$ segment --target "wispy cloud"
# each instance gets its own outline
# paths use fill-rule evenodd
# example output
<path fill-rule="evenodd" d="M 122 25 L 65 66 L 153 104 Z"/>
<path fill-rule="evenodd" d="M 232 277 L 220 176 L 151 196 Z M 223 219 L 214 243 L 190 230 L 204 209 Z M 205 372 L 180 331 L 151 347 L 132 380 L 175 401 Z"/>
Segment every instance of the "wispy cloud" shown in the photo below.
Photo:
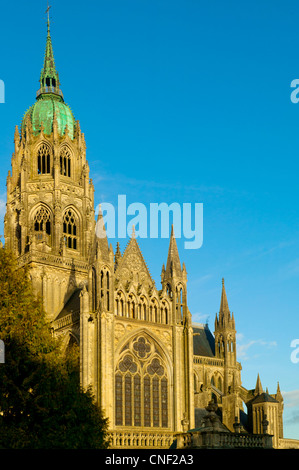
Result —
<path fill-rule="evenodd" d="M 298 407 L 299 407 L 299 390 L 293 390 L 291 391 L 282 391 L 282 393 L 284 400 L 285 406 L 289 408 Z"/>
<path fill-rule="evenodd" d="M 213 277 L 212 274 L 208 274 L 204 275 L 198 278 L 191 280 L 190 279 L 190 283 L 198 285 L 201 284 L 203 284 L 209 280 Z"/>
<path fill-rule="evenodd" d="M 238 358 L 243 360 L 247 360 L 251 357 L 259 357 L 262 353 L 260 349 L 255 347 L 265 348 L 269 349 L 277 346 L 276 341 L 266 341 L 262 339 L 250 340 L 244 342 L 244 335 L 240 332 L 237 336 L 237 352 Z M 250 354 L 249 352 L 250 349 Z"/>
<path fill-rule="evenodd" d="M 210 316 L 208 314 L 204 314 L 201 312 L 197 312 L 192 314 L 192 319 L 193 323 L 207 323 L 209 319 Z"/>

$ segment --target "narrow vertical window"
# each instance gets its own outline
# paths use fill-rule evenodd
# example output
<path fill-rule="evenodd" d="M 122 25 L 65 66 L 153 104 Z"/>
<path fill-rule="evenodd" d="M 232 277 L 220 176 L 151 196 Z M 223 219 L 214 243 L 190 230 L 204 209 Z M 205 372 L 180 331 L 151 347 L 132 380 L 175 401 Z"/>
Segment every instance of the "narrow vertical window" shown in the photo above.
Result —
<path fill-rule="evenodd" d="M 155 376 L 152 381 L 153 393 L 152 391 L 153 397 L 153 426 L 155 427 L 159 427 L 160 406 L 159 393 L 159 379 Z"/>
<path fill-rule="evenodd" d="M 122 375 L 119 373 L 117 373 L 115 379 L 115 419 L 116 425 L 122 425 L 123 423 L 122 412 L 123 414 L 122 391 Z"/>
<path fill-rule="evenodd" d="M 132 378 L 130 374 L 125 375 L 125 425 L 127 426 L 131 426 L 132 424 Z"/>
<path fill-rule="evenodd" d="M 151 383 L 150 379 L 147 375 L 144 379 L 144 426 L 149 427 L 151 426 Z"/>
<path fill-rule="evenodd" d="M 67 146 L 63 146 L 60 153 L 60 174 L 64 176 L 71 177 L 71 154 Z"/>
<path fill-rule="evenodd" d="M 164 376 L 161 381 L 161 402 L 162 422 L 162 427 L 168 427 L 168 391 L 167 393 L 168 387 L 167 380 Z"/>
<path fill-rule="evenodd" d="M 75 250 L 79 249 L 78 248 L 77 225 L 77 219 L 74 213 L 71 209 L 70 209 L 65 212 L 65 213 L 63 217 L 63 234 L 65 241 L 65 243 L 66 247 Z"/>
<path fill-rule="evenodd" d="M 139 374 L 138 374 L 134 376 L 134 425 L 137 426 L 141 426 L 141 383 Z"/>
<path fill-rule="evenodd" d="M 49 174 L 50 172 L 50 152 L 49 148 L 46 144 L 42 144 L 39 148 L 38 150 L 37 159 L 37 173 L 40 174 Z"/>
<path fill-rule="evenodd" d="M 95 311 L 97 307 L 97 289 L 96 276 L 96 272 L 95 268 L 92 268 L 92 310 Z"/>
<path fill-rule="evenodd" d="M 110 284 L 109 273 L 107 270 L 106 275 L 106 296 L 107 310 L 111 309 L 110 308 Z"/>

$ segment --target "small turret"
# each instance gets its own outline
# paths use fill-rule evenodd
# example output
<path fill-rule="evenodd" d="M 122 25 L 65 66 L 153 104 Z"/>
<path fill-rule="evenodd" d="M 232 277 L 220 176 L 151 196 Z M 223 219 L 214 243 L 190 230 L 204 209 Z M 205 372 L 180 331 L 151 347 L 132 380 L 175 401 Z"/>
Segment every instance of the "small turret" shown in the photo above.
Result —
<path fill-rule="evenodd" d="M 216 357 L 224 358 L 228 364 L 232 365 L 236 365 L 236 337 L 235 322 L 233 314 L 231 315 L 228 304 L 224 281 L 222 278 L 222 289 L 219 313 L 218 318 L 216 313 L 215 322 L 215 351 Z"/>
<path fill-rule="evenodd" d="M 187 276 L 185 264 L 182 268 L 174 232 L 173 224 L 172 226 L 166 267 L 163 264 L 161 276 L 162 285 L 173 304 L 173 312 L 175 312 L 174 319 L 176 323 L 182 323 L 187 317 L 188 310 L 187 309 Z"/>

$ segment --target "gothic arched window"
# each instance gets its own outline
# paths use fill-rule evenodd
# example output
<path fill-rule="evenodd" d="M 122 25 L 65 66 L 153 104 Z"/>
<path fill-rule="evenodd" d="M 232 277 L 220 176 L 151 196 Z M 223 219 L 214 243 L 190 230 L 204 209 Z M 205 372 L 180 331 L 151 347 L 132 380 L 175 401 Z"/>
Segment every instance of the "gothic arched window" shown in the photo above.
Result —
<path fill-rule="evenodd" d="M 110 275 L 109 271 L 104 268 L 100 273 L 100 280 L 101 300 L 103 307 L 107 309 L 108 311 L 110 308 Z"/>
<path fill-rule="evenodd" d="M 137 317 L 137 304 L 135 296 L 132 294 L 131 293 L 128 297 L 128 306 L 127 304 L 128 317 L 131 318 L 136 319 Z"/>
<path fill-rule="evenodd" d="M 77 250 L 78 248 L 78 221 L 76 216 L 73 210 L 72 209 L 68 209 L 64 214 L 63 219 L 63 235 L 65 242 L 66 247 L 72 249 Z"/>
<path fill-rule="evenodd" d="M 93 266 L 92 271 L 92 311 L 95 311 L 97 307 L 97 283 L 96 274 L 96 270 Z"/>
<path fill-rule="evenodd" d="M 168 324 L 169 322 L 169 312 L 168 307 L 165 301 L 162 302 L 161 311 L 161 322 L 165 324 Z"/>
<path fill-rule="evenodd" d="M 106 305 L 108 311 L 110 308 L 110 275 L 108 271 L 106 273 Z"/>
<path fill-rule="evenodd" d="M 70 177 L 71 175 L 71 154 L 67 146 L 63 146 L 60 152 L 60 173 L 61 175 Z"/>
<path fill-rule="evenodd" d="M 115 301 L 115 307 L 116 315 L 121 316 L 125 316 L 125 299 L 124 294 L 120 291 L 119 291 L 116 296 Z"/>
<path fill-rule="evenodd" d="M 177 321 L 182 321 L 183 317 L 183 289 L 181 285 L 180 285 L 176 287 L 176 305 L 177 317 Z"/>
<path fill-rule="evenodd" d="M 159 309 L 157 300 L 155 298 L 151 300 L 151 301 L 149 309 L 149 321 L 156 322 L 156 323 L 160 321 L 159 316 Z"/>
<path fill-rule="evenodd" d="M 48 145 L 44 144 L 43 144 L 39 147 L 37 155 L 37 173 L 40 174 L 49 174 L 50 172 L 50 150 Z"/>
<path fill-rule="evenodd" d="M 145 297 L 143 295 L 140 299 L 140 318 L 139 316 L 140 320 L 148 321 L 147 314 L 147 302 Z"/>
<path fill-rule="evenodd" d="M 37 241 L 45 241 L 50 242 L 51 230 L 51 217 L 50 210 L 44 206 L 42 206 L 35 212 L 34 219 L 34 230 L 36 237 Z"/>
<path fill-rule="evenodd" d="M 169 381 L 166 367 L 162 358 L 157 352 L 155 347 L 142 335 L 129 342 L 122 350 L 123 353 L 118 361 L 115 373 L 115 426 L 121 426 L 166 427 L 169 427 Z"/>

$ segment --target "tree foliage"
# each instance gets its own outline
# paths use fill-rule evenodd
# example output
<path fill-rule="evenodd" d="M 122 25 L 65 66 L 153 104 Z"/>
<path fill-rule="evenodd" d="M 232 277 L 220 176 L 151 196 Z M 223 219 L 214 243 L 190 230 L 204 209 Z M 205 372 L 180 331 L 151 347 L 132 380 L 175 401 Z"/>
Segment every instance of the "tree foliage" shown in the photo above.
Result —
<path fill-rule="evenodd" d="M 28 267 L 18 268 L 16 260 L 12 254 L 4 248 L 0 248 L 0 337 L 5 343 L 5 363 L 0 365 L 0 448 L 9 449 L 52 449 L 76 449 L 107 448 L 107 421 L 96 404 L 90 390 L 83 392 L 79 382 L 79 354 L 75 347 L 69 350 L 67 356 L 62 355 L 59 343 L 53 336 L 43 310 L 42 301 L 34 296 Z"/>

